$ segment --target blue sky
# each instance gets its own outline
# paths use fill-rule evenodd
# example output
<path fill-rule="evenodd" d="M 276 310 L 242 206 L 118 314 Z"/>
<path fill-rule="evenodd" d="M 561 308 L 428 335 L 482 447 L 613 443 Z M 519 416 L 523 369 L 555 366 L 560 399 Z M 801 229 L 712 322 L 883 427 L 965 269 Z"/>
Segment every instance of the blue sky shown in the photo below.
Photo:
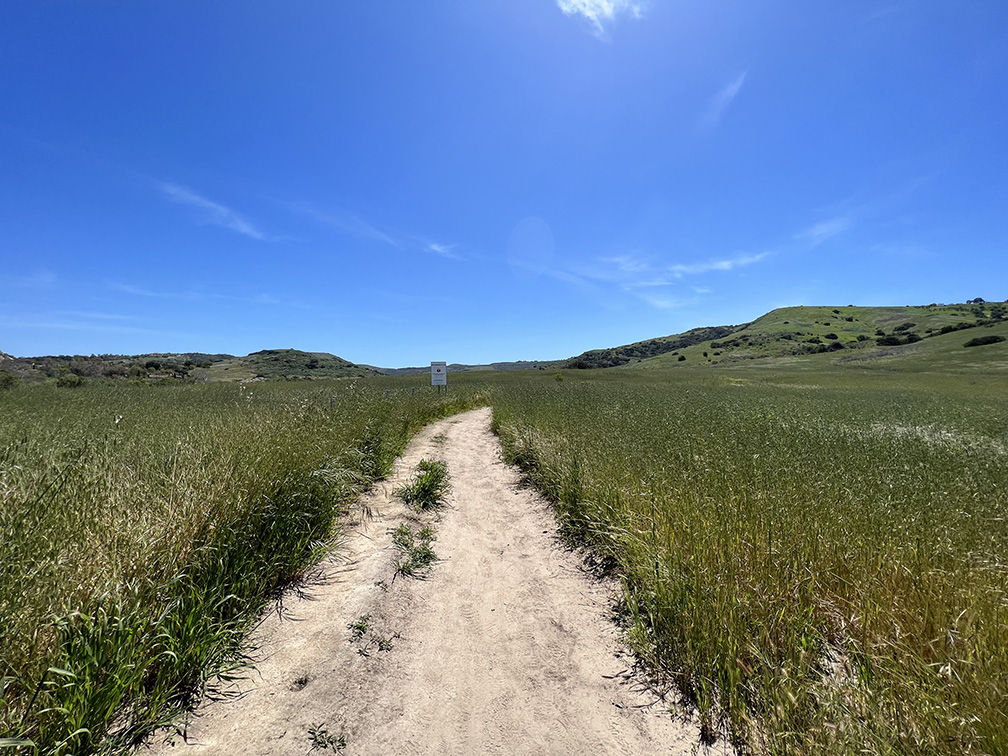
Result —
<path fill-rule="evenodd" d="M 919 304 L 1008 297 L 1008 4 L 1001 2 L 808 2 L 804 0 L 487 0 L 358 2 L 11 0 L 0 5 L 0 350 L 17 355 L 198 351 L 238 353 L 289 346 L 382 366 L 554 358 L 708 325 L 746 322 L 779 305 Z"/>

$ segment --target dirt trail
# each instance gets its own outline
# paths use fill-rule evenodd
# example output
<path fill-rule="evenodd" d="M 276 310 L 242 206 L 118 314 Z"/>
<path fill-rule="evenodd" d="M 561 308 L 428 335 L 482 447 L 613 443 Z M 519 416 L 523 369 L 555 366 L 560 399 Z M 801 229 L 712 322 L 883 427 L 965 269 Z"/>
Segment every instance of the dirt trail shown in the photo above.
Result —
<path fill-rule="evenodd" d="M 428 426 L 412 441 L 390 477 L 365 498 L 375 517 L 351 534 L 338 554 L 324 563 L 305 600 L 288 598 L 283 619 L 271 615 L 256 633 L 257 673 L 235 688 L 236 697 L 203 705 L 188 729 L 187 739 L 154 749 L 161 754 L 306 754 L 313 746 L 310 730 L 317 732 L 315 747 L 326 745 L 325 735 L 345 735 L 345 754 L 637 754 L 688 753 L 698 741 L 697 728 L 672 718 L 665 705 L 624 674 L 631 661 L 619 650 L 613 625 L 608 620 L 610 590 L 582 574 L 578 559 L 556 543 L 556 524 L 546 504 L 531 491 L 517 489 L 517 474 L 501 462 L 499 443 L 489 430 L 491 410 L 482 408 Z M 393 576 L 396 557 L 389 532 L 402 522 L 421 524 L 391 493 L 409 478 L 421 458 L 444 459 L 453 484 L 448 506 L 436 519 L 438 561 L 425 581 Z M 356 641 L 347 625 L 368 614 L 367 631 Z"/>

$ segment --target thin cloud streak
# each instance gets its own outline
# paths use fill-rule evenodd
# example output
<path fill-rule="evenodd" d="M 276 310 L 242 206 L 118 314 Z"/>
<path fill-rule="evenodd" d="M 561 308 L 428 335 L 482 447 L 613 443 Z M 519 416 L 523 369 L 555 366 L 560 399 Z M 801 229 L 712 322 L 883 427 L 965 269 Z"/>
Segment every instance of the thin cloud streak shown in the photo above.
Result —
<path fill-rule="evenodd" d="M 847 217 L 838 217 L 818 223 L 796 234 L 796 239 L 807 241 L 813 248 L 832 238 L 848 230 L 852 225 L 851 220 Z"/>
<path fill-rule="evenodd" d="M 174 299 L 192 300 L 200 298 L 198 294 L 191 292 L 181 292 L 157 291 L 134 285 L 115 282 L 109 282 L 108 285 L 112 289 L 126 294 L 151 298 Z"/>
<path fill-rule="evenodd" d="M 321 211 L 311 205 L 294 203 L 288 205 L 293 211 L 307 216 L 321 223 L 344 233 L 363 238 L 379 241 L 399 249 L 403 249 L 403 244 L 391 235 L 355 215 L 338 211 L 334 212 Z"/>
<path fill-rule="evenodd" d="M 271 239 L 236 211 L 197 194 L 179 185 L 162 181 L 159 186 L 162 191 L 171 201 L 181 204 L 192 206 L 204 211 L 204 222 L 222 227 L 259 241 L 267 241 Z"/>
<path fill-rule="evenodd" d="M 688 264 L 675 264 L 668 269 L 677 279 L 687 275 L 695 275 L 713 271 L 729 271 L 739 267 L 747 266 L 765 259 L 770 253 L 764 252 L 753 255 L 743 255 L 730 259 Z"/>
<path fill-rule="evenodd" d="M 720 123 L 725 112 L 740 92 L 747 76 L 747 72 L 743 72 L 738 78 L 724 87 L 709 101 L 707 109 L 701 121 L 706 128 L 714 128 Z"/>
<path fill-rule="evenodd" d="M 128 295 L 157 299 L 194 301 L 211 299 L 249 304 L 266 305 L 282 305 L 313 309 L 308 306 L 295 303 L 287 303 L 265 292 L 249 297 L 245 297 L 222 293 L 210 293 L 159 291 L 131 284 L 116 282 L 108 282 L 108 286 L 114 290 Z M 117 317 L 109 315 L 105 317 Z"/>
<path fill-rule="evenodd" d="M 53 319 L 49 320 L 24 318 L 0 318 L 0 326 L 8 328 L 52 329 L 59 330 L 82 331 L 102 333 L 116 333 L 155 336 L 183 336 L 190 338 L 188 334 L 139 327 L 82 321 L 61 320 Z"/>
<path fill-rule="evenodd" d="M 464 259 L 463 257 L 453 251 L 457 245 L 444 244 L 433 242 L 428 242 L 425 247 L 425 251 L 431 252 L 447 259 L 460 260 Z"/>

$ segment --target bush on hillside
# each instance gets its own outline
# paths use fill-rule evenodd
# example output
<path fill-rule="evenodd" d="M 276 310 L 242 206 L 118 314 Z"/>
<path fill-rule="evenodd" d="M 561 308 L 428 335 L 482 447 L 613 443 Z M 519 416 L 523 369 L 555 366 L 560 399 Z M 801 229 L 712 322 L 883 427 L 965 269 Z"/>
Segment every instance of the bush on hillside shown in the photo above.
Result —
<path fill-rule="evenodd" d="M 1006 341 L 1005 337 L 994 334 L 978 337 L 977 337 L 968 341 L 963 345 L 966 347 L 971 347 L 996 343 L 1002 342 Z"/>

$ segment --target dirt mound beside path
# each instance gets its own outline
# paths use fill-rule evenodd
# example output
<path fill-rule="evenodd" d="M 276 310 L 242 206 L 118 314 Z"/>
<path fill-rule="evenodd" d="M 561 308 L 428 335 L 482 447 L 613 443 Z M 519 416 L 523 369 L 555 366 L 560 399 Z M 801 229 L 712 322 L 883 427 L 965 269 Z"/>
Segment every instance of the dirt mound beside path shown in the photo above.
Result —
<path fill-rule="evenodd" d="M 235 687 L 231 698 L 202 705 L 183 740 L 156 748 L 158 754 L 299 754 L 330 750 L 351 754 L 659 754 L 690 752 L 699 739 L 696 727 L 672 718 L 666 705 L 624 674 L 631 661 L 618 647 L 615 628 L 608 620 L 612 590 L 584 576 L 577 559 L 556 543 L 556 524 L 547 505 L 535 493 L 517 488 L 518 475 L 501 461 L 499 443 L 490 431 L 491 410 L 482 408 L 428 426 L 412 441 L 390 477 L 365 497 L 374 517 L 349 535 L 340 551 L 324 563 L 304 599 L 287 598 L 283 616 L 268 617 L 255 635 L 257 671 Z M 403 522 L 416 529 L 430 521 L 415 516 L 391 495 L 423 458 L 445 460 L 451 476 L 450 504 L 432 519 L 437 536 L 433 546 L 440 560 L 424 580 L 395 577 L 396 550 L 390 533 Z"/>

